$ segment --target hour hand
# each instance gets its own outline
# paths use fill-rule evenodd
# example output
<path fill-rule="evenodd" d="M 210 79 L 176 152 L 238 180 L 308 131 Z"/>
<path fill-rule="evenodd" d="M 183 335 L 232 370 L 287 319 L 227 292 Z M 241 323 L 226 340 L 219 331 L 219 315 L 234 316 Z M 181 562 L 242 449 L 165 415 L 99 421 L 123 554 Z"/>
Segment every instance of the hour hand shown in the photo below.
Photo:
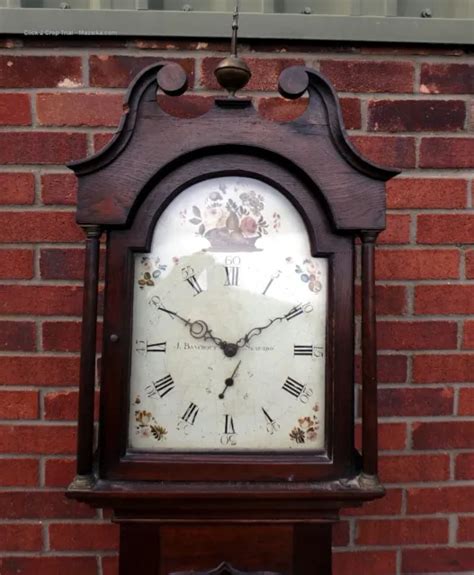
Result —
<path fill-rule="evenodd" d="M 158 309 L 174 317 L 176 317 L 185 323 L 185 325 L 189 327 L 190 334 L 193 338 L 198 339 L 211 340 L 224 351 L 225 355 L 233 356 L 235 353 L 229 355 L 226 350 L 228 346 L 233 346 L 233 344 L 229 344 L 220 338 L 213 335 L 212 330 L 210 330 L 207 324 L 202 320 L 198 320 L 192 321 L 183 317 L 179 314 L 162 306 L 158 306 Z"/>

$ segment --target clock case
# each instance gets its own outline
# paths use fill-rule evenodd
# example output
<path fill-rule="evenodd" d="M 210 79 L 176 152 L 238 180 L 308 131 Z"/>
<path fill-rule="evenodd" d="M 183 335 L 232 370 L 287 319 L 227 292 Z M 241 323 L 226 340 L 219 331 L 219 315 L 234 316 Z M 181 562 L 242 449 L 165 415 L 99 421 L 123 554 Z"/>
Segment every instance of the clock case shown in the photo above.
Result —
<path fill-rule="evenodd" d="M 157 89 L 169 96 L 178 96 L 186 92 L 187 76 L 178 64 L 159 62 L 140 73 L 129 88 L 119 129 L 108 145 L 96 155 L 70 165 L 79 180 L 77 222 L 86 232 L 86 249 L 78 431 L 77 476 L 67 491 L 67 496 L 97 506 L 114 508 L 117 521 L 146 519 L 167 522 L 240 522 L 253 521 L 316 522 L 337 520 L 340 507 L 356 505 L 384 494 L 377 478 L 377 422 L 375 321 L 374 242 L 385 225 L 385 181 L 399 173 L 370 163 L 355 150 L 346 136 L 336 92 L 320 72 L 302 67 L 287 67 L 279 78 L 279 92 L 287 98 L 308 97 L 307 111 L 291 122 L 276 122 L 260 117 L 249 98 L 217 97 L 210 111 L 196 118 L 169 116 L 157 102 Z M 313 256 L 329 258 L 328 311 L 326 353 L 326 445 L 323 453 L 147 453 L 127 452 L 131 334 L 134 253 L 148 251 L 154 227 L 164 209 L 180 191 L 201 180 L 228 175 L 244 176 L 259 179 L 279 190 L 294 204 L 306 224 Z M 354 447 L 354 313 L 354 300 L 362 304 L 362 456 Z M 106 264 L 98 448 L 93 452 L 97 313 L 100 288 L 99 257 L 105 252 Z M 360 288 L 355 284 L 356 241 L 361 240 L 362 270 Z M 100 238 L 106 233 L 105 251 L 100 249 Z"/>

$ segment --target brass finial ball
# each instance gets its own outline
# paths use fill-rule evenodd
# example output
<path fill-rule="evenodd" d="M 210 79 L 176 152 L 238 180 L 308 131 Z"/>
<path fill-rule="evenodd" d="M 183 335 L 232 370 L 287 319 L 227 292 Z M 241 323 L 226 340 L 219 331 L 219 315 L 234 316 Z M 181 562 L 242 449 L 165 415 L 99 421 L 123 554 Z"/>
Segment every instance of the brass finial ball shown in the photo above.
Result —
<path fill-rule="evenodd" d="M 234 97 L 236 92 L 246 86 L 251 77 L 251 72 L 244 60 L 234 55 L 230 55 L 221 61 L 217 66 L 214 73 L 220 85 L 221 86 L 228 91 L 231 96 Z"/>

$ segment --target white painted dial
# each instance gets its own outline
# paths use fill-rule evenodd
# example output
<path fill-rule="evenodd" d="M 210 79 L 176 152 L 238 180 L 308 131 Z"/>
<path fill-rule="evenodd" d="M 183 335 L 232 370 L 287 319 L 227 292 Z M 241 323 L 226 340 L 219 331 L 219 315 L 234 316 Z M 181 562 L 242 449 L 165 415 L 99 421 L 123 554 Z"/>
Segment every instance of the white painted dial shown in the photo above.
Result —
<path fill-rule="evenodd" d="M 294 206 L 278 191 L 259 180 L 241 177 L 221 177 L 198 183 L 181 192 L 162 214 L 155 228 L 150 254 L 136 254 L 130 392 L 129 448 L 150 451 L 316 451 L 324 448 L 325 370 L 328 260 L 311 257 L 306 227 Z"/>

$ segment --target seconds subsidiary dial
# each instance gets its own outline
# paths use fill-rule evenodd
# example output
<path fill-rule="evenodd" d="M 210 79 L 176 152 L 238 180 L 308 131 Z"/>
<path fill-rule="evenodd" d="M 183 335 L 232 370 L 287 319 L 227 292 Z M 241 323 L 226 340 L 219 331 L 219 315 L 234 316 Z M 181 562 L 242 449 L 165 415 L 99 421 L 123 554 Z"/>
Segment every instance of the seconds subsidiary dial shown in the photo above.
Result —
<path fill-rule="evenodd" d="M 328 259 L 312 257 L 306 228 L 298 212 L 282 193 L 259 180 L 242 177 L 220 177 L 197 183 L 180 193 L 165 210 L 156 224 L 150 253 L 136 255 L 130 392 L 129 449 L 152 451 L 322 451 L 325 443 L 325 374 Z"/>

